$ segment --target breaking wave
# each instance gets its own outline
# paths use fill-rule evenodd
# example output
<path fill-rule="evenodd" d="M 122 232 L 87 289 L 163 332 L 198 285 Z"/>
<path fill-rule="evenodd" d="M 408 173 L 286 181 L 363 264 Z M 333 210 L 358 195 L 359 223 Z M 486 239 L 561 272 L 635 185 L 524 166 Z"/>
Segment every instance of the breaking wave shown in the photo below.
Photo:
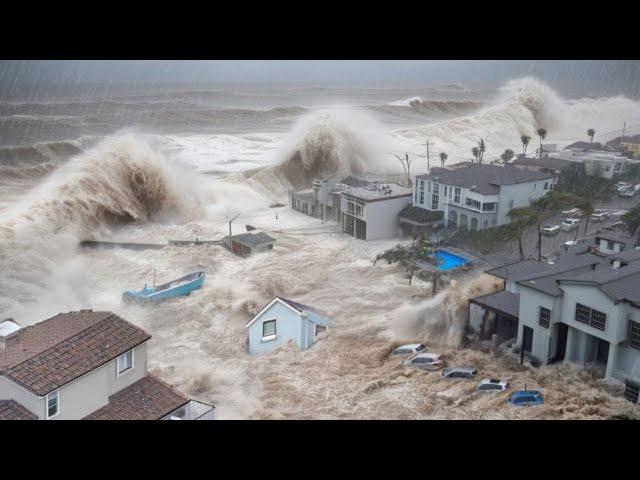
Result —
<path fill-rule="evenodd" d="M 383 129 L 374 119 L 362 111 L 353 109 L 326 109 L 313 112 L 300 118 L 275 154 L 275 165 L 255 173 L 250 179 L 251 183 L 274 192 L 282 193 L 291 188 L 309 187 L 314 178 L 331 176 L 338 173 L 351 174 L 359 174 L 381 170 L 390 167 L 389 159 L 390 147 L 385 140 Z"/>

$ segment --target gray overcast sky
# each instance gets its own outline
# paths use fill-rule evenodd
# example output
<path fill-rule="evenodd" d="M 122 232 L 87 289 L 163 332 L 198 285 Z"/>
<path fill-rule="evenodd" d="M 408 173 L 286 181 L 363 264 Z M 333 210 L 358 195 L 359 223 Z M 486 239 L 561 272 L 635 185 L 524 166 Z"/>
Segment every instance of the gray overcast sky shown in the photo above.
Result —
<path fill-rule="evenodd" d="M 590 95 L 624 93 L 635 98 L 640 95 L 640 61 L 474 61 L 346 60 L 321 60 L 315 61 L 279 60 L 170 61 L 137 61 L 86 60 L 82 61 L 0 61 L 0 93 L 15 92 L 28 85 L 72 86 L 83 83 L 140 84 L 272 85 L 277 86 L 292 85 L 337 87 L 411 87 L 455 83 L 471 86 L 496 86 L 511 78 L 532 75 L 550 84 L 566 94 Z"/>

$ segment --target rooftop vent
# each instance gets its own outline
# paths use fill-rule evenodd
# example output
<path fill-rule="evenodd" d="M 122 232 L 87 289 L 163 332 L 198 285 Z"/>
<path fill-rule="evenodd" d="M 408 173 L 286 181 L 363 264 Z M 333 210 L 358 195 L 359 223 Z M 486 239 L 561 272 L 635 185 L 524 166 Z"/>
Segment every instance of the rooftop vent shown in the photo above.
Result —
<path fill-rule="evenodd" d="M 14 320 L 10 318 L 0 321 L 0 351 L 3 351 L 10 342 L 18 339 L 21 328 Z"/>

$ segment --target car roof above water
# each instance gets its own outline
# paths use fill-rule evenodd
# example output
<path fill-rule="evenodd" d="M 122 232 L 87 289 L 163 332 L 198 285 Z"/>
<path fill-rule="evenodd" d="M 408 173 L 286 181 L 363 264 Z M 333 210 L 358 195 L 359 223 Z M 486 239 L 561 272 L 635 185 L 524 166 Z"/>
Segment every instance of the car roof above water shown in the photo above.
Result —
<path fill-rule="evenodd" d="M 418 343 L 414 343 L 410 344 L 407 344 L 401 345 L 395 348 L 394 350 L 402 349 L 406 348 L 411 349 L 415 349 L 423 345 L 424 344 Z"/>

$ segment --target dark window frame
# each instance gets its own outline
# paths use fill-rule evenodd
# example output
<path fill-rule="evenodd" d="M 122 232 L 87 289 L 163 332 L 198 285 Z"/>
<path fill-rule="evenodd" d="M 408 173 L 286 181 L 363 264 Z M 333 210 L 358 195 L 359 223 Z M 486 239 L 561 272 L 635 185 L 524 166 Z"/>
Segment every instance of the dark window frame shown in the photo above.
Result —
<path fill-rule="evenodd" d="M 628 343 L 630 347 L 636 349 L 640 350 L 640 323 L 636 322 L 630 320 L 629 337 Z"/>
<path fill-rule="evenodd" d="M 584 324 L 589 325 L 594 328 L 599 330 L 604 331 L 606 327 L 606 321 L 607 317 L 606 313 L 602 312 L 586 306 L 576 302 L 576 309 L 574 317 L 576 321 Z"/>
<path fill-rule="evenodd" d="M 539 309 L 539 325 L 544 326 L 542 327 L 549 328 L 550 324 L 551 310 L 545 307 L 540 306 Z"/>
<path fill-rule="evenodd" d="M 262 323 L 262 336 L 263 338 L 273 336 L 277 336 L 277 326 L 276 319 L 270 319 L 263 322 Z M 274 326 L 273 333 L 265 334 L 265 328 L 267 324 L 271 324 L 272 322 Z"/>

